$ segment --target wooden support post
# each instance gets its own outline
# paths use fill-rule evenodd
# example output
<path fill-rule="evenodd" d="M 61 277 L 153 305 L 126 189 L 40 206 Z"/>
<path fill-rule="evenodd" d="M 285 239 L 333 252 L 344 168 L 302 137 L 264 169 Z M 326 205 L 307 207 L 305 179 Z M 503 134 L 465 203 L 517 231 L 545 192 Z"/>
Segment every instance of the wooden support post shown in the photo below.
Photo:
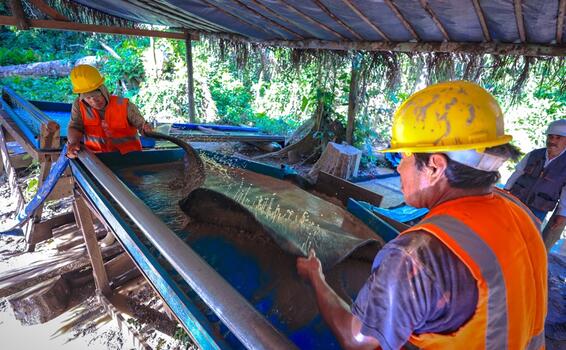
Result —
<path fill-rule="evenodd" d="M 354 128 L 358 102 L 359 85 L 360 67 L 361 56 L 357 53 L 352 60 L 351 75 L 349 96 L 348 105 L 348 115 L 346 135 L 346 142 L 351 145 L 353 144 L 353 138 Z"/>
<path fill-rule="evenodd" d="M 103 294 L 109 296 L 111 292 L 107 274 L 105 269 L 102 255 L 97 240 L 91 213 L 86 204 L 84 199 L 75 191 L 74 204 L 75 217 L 78 219 L 77 223 L 83 235 L 93 270 L 94 279 L 97 289 Z"/>
<path fill-rule="evenodd" d="M 189 111 L 189 121 L 194 124 L 195 120 L 195 112 L 194 89 L 194 83 L 193 66 L 192 43 L 191 37 L 188 33 L 185 41 L 186 45 L 186 59 L 188 75 L 188 88 L 187 93 L 188 91 Z"/>
<path fill-rule="evenodd" d="M 21 0 L 10 0 L 10 5 L 13 16 L 16 18 L 16 27 L 20 30 L 28 30 L 29 28 L 29 23 L 25 17 L 25 13 L 23 9 Z"/>
<path fill-rule="evenodd" d="M 25 203 L 23 195 L 17 183 L 17 178 L 15 169 L 12 165 L 11 161 L 7 147 L 6 140 L 3 129 L 4 128 L 0 127 L 0 153 L 2 157 L 2 165 L 6 172 L 11 193 L 12 200 L 16 200 L 16 212 L 20 212 L 22 208 Z"/>

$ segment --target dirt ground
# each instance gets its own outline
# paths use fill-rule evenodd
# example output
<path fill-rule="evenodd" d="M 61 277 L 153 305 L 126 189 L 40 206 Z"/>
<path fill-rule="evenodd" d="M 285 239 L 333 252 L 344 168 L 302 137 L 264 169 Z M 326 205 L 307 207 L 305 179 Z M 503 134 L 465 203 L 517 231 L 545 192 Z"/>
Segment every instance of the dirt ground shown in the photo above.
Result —
<path fill-rule="evenodd" d="M 140 320 L 123 315 L 125 322 L 121 325 L 106 312 L 103 305 L 95 294 L 95 287 L 92 280 L 80 287 L 72 288 L 68 310 L 48 322 L 34 325 L 24 325 L 16 318 L 9 301 L 10 296 L 0 298 L 0 334 L 3 340 L 0 348 L 7 349 L 17 348 L 22 349 L 107 349 L 116 350 L 137 348 L 131 330 L 143 335 L 146 344 L 155 349 L 184 349 L 193 348 L 187 336 L 178 328 L 173 330 L 179 332 L 177 337 L 172 337 L 157 330 L 154 323 L 160 320 L 150 320 L 148 310 L 162 310 L 161 301 L 141 276 L 121 288 L 136 302 L 131 308 L 140 315 Z M 38 244 L 34 252 L 25 252 L 26 246 L 24 237 L 0 235 L 0 277 L 14 271 L 52 259 L 60 254 L 53 239 Z M 6 230 L 13 224 L 16 213 L 16 203 L 11 197 L 6 175 L 2 174 L 0 178 L 0 231 Z M 48 202 L 45 207 L 43 216 L 44 220 L 55 215 L 71 211 L 71 197 L 57 201 Z M 20 188 L 25 190 L 29 181 L 37 174 L 29 169 L 18 170 Z"/>

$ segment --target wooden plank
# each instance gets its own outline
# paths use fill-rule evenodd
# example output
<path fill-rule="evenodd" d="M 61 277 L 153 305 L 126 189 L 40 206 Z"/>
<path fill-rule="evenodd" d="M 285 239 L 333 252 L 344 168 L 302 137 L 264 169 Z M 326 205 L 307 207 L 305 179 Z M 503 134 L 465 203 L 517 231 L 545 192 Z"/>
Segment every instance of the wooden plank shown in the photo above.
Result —
<path fill-rule="evenodd" d="M 90 265 L 90 259 L 85 249 L 73 250 L 66 253 L 51 257 L 46 261 L 42 261 L 34 262 L 25 267 L 17 268 L 7 272 L 2 273 L 0 277 L 0 297 L 5 297 L 13 294 L 19 291 L 56 276 L 72 271 L 82 269 Z M 113 256 L 122 251 L 122 247 L 118 244 L 102 249 L 102 256 L 105 257 Z"/>
<path fill-rule="evenodd" d="M 28 242 L 30 244 L 36 244 L 45 240 L 53 237 L 53 229 L 70 223 L 74 222 L 75 218 L 73 212 L 59 215 L 45 221 L 36 223 L 34 225 L 34 231 Z"/>
<path fill-rule="evenodd" d="M 29 23 L 27 19 L 26 20 L 25 12 L 24 12 L 21 0 L 9 0 L 10 7 L 15 20 L 15 26 L 20 30 L 25 30 L 29 29 Z"/>
<path fill-rule="evenodd" d="M 384 1 L 394 13 L 401 22 L 405 27 L 411 34 L 415 40 L 420 41 L 421 41 L 420 37 L 418 35 L 415 30 L 412 26 L 405 18 L 397 7 L 392 1 L 393 0 L 384 0 Z"/>
<path fill-rule="evenodd" d="M 391 41 L 387 35 L 374 23 L 366 16 L 349 0 L 341 0 L 359 17 L 371 28 L 376 32 L 386 41 Z"/>
<path fill-rule="evenodd" d="M 29 20 L 29 26 L 33 28 L 39 28 L 55 30 L 73 31 L 102 33 L 122 35 L 136 36 L 155 37 L 175 39 L 180 40 L 184 40 L 186 36 L 185 33 L 179 32 L 174 32 L 151 30 L 110 26 L 96 25 L 72 22 L 53 20 Z M 17 26 L 17 19 L 12 16 L 0 16 L 0 25 Z M 199 40 L 199 36 L 198 33 L 191 33 L 192 40 Z"/>
<path fill-rule="evenodd" d="M 46 124 L 41 124 L 40 128 L 40 132 L 39 139 L 40 149 L 59 149 L 61 145 L 60 142 L 60 126 L 55 122 L 51 121 Z"/>
<path fill-rule="evenodd" d="M 337 16 L 333 13 L 319 0 L 314 0 L 314 1 L 318 6 L 320 8 L 331 18 L 342 26 L 358 40 L 364 40 L 364 38 L 356 32 L 348 25 Z"/>
<path fill-rule="evenodd" d="M 10 188 L 12 201 L 16 201 L 16 212 L 19 212 L 25 203 L 25 200 L 23 196 L 22 192 L 17 183 L 17 178 L 16 171 L 12 164 L 5 140 L 3 129 L 0 126 L 0 152 L 2 160 L 3 168 L 5 169 L 8 179 L 9 186 Z"/>
<path fill-rule="evenodd" d="M 566 14 L 566 0 L 560 0 L 558 14 L 557 21 L 556 34 L 556 38 L 557 44 L 562 44 L 563 38 L 564 26 L 564 22 Z"/>
<path fill-rule="evenodd" d="M 513 3 L 514 3 L 515 17 L 520 39 L 522 43 L 526 42 L 526 35 L 523 16 L 521 0 L 514 0 Z"/>
<path fill-rule="evenodd" d="M 382 196 L 376 193 L 370 191 L 362 187 L 343 179 L 331 175 L 325 172 L 321 171 L 318 176 L 315 186 L 315 190 L 327 195 L 338 198 L 345 206 L 349 198 L 369 203 L 378 207 L 382 200 Z"/>
<path fill-rule="evenodd" d="M 48 5 L 42 0 L 27 0 L 29 1 L 38 9 L 51 18 L 55 20 L 64 21 L 68 21 L 68 18 L 67 18 Z"/>
<path fill-rule="evenodd" d="M 82 197 L 77 193 L 75 193 L 74 207 L 79 226 L 82 232 L 90 259 L 97 288 L 103 295 L 110 295 L 111 291 L 107 275 L 98 243 L 91 214 Z"/>
<path fill-rule="evenodd" d="M 10 117 L 6 115 L 4 111 L 0 108 L 0 122 L 6 133 L 10 135 L 19 145 L 23 147 L 26 152 L 36 160 L 42 160 L 43 158 L 41 152 L 35 148 L 35 147 L 24 135 L 15 123 Z"/>
<path fill-rule="evenodd" d="M 484 42 L 488 42 L 491 41 L 491 37 L 483 11 L 479 2 L 479 0 L 472 0 L 475 10 L 477 16 L 481 26 L 484 39 Z"/>
<path fill-rule="evenodd" d="M 443 36 L 446 41 L 450 41 L 450 38 L 446 30 L 434 12 L 427 0 L 420 0 L 421 5 L 431 18 L 441 32 Z"/>

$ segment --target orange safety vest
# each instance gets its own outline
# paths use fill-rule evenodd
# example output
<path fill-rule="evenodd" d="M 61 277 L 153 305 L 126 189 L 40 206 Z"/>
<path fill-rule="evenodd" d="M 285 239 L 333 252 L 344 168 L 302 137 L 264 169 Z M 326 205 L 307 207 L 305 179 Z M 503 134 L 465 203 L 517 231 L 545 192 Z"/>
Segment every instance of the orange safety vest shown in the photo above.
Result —
<path fill-rule="evenodd" d="M 128 99 L 111 95 L 104 114 L 104 121 L 100 116 L 98 110 L 92 108 L 88 108 L 82 100 L 79 102 L 84 128 L 84 142 L 87 148 L 95 152 L 107 152 L 118 151 L 122 154 L 134 151 L 140 151 L 142 148 L 137 129 L 129 125 L 127 117 L 128 113 Z"/>
<path fill-rule="evenodd" d="M 545 349 L 544 326 L 547 307 L 547 260 L 546 251 L 539 229 L 540 221 L 515 197 L 498 189 L 490 195 L 465 197 L 445 202 L 433 208 L 420 223 L 402 233 L 424 230 L 441 240 L 468 268 L 476 281 L 478 290 L 478 301 L 475 313 L 462 327 L 450 334 L 429 333 L 412 335 L 408 341 L 421 349 L 461 349 L 526 350 Z"/>

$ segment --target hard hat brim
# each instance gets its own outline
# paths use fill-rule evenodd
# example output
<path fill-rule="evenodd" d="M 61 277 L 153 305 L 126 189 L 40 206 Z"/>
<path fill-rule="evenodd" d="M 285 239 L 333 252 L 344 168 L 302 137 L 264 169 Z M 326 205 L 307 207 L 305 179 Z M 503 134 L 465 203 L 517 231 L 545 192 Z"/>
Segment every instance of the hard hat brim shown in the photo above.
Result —
<path fill-rule="evenodd" d="M 408 152 L 417 153 L 439 153 L 452 151 L 475 150 L 482 150 L 486 148 L 493 147 L 509 143 L 513 139 L 511 135 L 504 135 L 492 140 L 473 144 L 437 145 L 410 145 L 398 147 L 393 147 L 376 151 L 382 153 Z"/>

